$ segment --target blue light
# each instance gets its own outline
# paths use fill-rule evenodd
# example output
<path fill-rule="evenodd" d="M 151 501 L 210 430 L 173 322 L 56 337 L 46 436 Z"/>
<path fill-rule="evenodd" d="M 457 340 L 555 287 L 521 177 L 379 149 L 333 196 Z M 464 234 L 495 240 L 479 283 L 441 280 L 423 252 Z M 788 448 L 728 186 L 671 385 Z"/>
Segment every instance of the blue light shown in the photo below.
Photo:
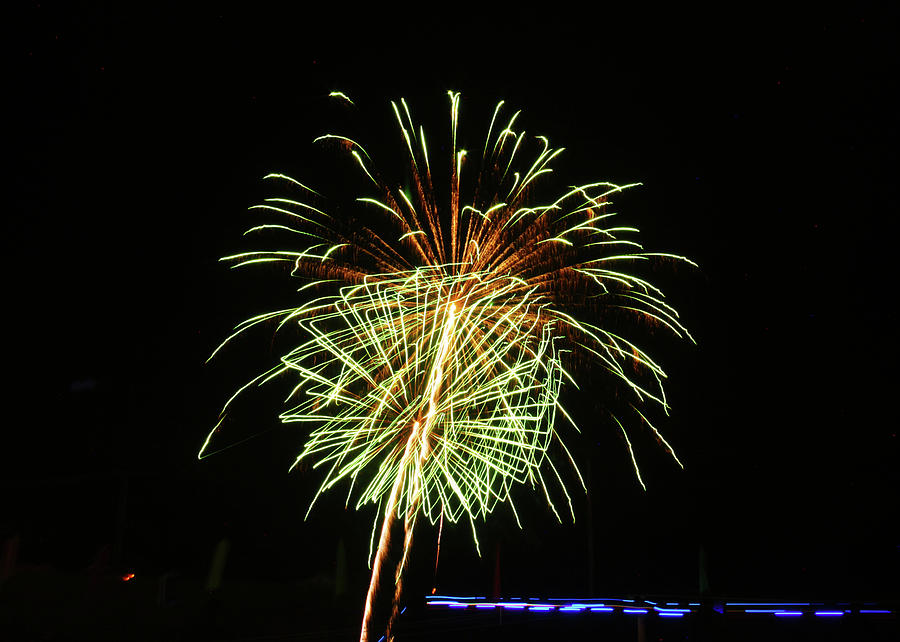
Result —
<path fill-rule="evenodd" d="M 384 642 L 386 636 L 384 635 L 377 641 L 380 642 Z"/>
<path fill-rule="evenodd" d="M 401 610 L 400 614 L 402 615 L 407 609 L 407 607 L 405 607 Z"/>
<path fill-rule="evenodd" d="M 682 617 L 687 614 L 696 612 L 701 602 L 661 602 L 621 598 L 589 598 L 585 601 L 539 598 L 507 598 L 507 601 L 490 602 L 484 597 L 457 597 L 442 595 L 425 596 L 426 606 L 430 608 L 475 609 L 479 610 L 501 608 L 513 610 L 530 610 L 542 612 L 555 611 L 570 613 L 576 612 L 623 613 L 635 615 L 646 615 L 652 611 L 661 617 Z M 796 617 L 804 615 L 822 617 L 840 617 L 846 614 L 877 615 L 896 615 L 896 609 L 877 608 L 882 605 L 877 602 L 862 602 L 859 609 L 847 602 L 818 601 L 814 602 L 778 602 L 756 601 L 752 602 L 725 602 L 727 613 L 770 614 L 780 617 Z M 404 614 L 409 606 L 404 606 L 399 614 Z M 729 608 L 738 606 L 747 607 L 741 609 Z M 717 608 L 722 608 L 720 603 L 716 603 Z"/>
<path fill-rule="evenodd" d="M 800 603 L 795 602 L 789 603 L 763 602 L 751 602 L 747 603 L 739 602 L 726 602 L 726 606 L 811 606 L 810 602 Z"/>

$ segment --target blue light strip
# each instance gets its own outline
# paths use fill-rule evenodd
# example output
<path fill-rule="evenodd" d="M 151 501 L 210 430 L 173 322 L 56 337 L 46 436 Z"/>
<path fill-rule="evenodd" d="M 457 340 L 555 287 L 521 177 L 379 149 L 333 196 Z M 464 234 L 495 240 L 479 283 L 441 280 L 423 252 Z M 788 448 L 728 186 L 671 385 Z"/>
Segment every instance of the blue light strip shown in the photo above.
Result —
<path fill-rule="evenodd" d="M 426 596 L 426 604 L 429 608 L 474 609 L 482 610 L 505 609 L 516 611 L 554 612 L 567 613 L 616 613 L 632 615 L 654 614 L 660 617 L 679 617 L 699 611 L 700 603 L 690 602 L 661 602 L 623 598 L 597 598 L 577 601 L 570 599 L 511 598 L 504 601 L 489 601 L 484 597 L 457 597 L 441 595 Z M 838 618 L 844 615 L 895 615 L 896 610 L 873 608 L 881 605 L 873 602 L 863 603 L 867 608 L 851 608 L 850 602 L 724 602 L 725 607 L 748 607 L 744 608 L 728 608 L 723 611 L 727 614 L 766 615 L 781 617 L 813 616 Z M 722 603 L 717 603 L 717 611 L 722 612 Z M 658 606 L 664 603 L 671 606 Z"/>
<path fill-rule="evenodd" d="M 813 603 L 807 602 L 792 602 L 788 603 L 772 602 L 726 602 L 725 606 L 809 606 Z"/>
<path fill-rule="evenodd" d="M 524 603 L 508 602 L 498 602 L 497 606 L 504 608 L 513 609 L 520 609 L 518 610 L 525 609 L 528 605 Z"/>

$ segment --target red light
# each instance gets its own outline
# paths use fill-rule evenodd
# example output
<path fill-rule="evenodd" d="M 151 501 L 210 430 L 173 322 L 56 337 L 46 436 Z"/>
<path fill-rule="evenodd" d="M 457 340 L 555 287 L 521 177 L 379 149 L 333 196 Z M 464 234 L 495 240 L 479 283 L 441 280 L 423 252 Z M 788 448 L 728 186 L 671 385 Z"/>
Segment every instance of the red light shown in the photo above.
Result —
<path fill-rule="evenodd" d="M 126 581 L 126 582 L 134 578 L 134 573 L 130 573 L 123 576 L 121 577 L 122 581 Z"/>

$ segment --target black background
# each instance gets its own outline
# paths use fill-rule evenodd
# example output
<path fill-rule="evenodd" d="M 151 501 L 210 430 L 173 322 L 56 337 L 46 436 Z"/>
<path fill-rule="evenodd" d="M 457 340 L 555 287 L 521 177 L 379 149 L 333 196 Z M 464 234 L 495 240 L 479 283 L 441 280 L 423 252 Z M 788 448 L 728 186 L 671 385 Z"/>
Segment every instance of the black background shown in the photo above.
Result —
<path fill-rule="evenodd" d="M 879 7 L 795 10 L 755 5 L 712 12 L 683 8 L 623 15 L 607 10 L 444 7 L 356 11 L 347 6 L 234 8 L 174 3 L 62 4 L 23 3 L 10 22 L 5 130 L 9 182 L 3 241 L 7 397 L 2 446 L 3 538 L 19 537 L 18 565 L 83 574 L 106 546 L 113 571 L 153 575 L 172 569 L 204 578 L 215 543 L 227 535 L 232 544 L 225 577 L 276 581 L 334 577 L 338 545 L 346 550 L 349 603 L 361 605 L 368 577 L 365 560 L 373 511 L 344 511 L 340 494 L 323 497 L 305 523 L 302 519 L 317 484 L 316 471 L 286 472 L 303 443 L 303 433 L 275 426 L 276 396 L 258 395 L 242 419 L 261 437 L 200 462 L 195 456 L 226 397 L 271 357 L 268 339 L 259 333 L 206 366 L 204 361 L 237 321 L 272 307 L 266 272 L 231 273 L 216 259 L 247 247 L 239 235 L 253 220 L 245 209 L 269 194 L 260 178 L 270 170 L 341 186 L 322 172 L 311 139 L 345 123 L 326 94 L 340 88 L 381 128 L 370 138 L 398 144 L 388 101 L 404 95 L 434 141 L 446 135 L 449 89 L 462 91 L 461 135 L 480 140 L 497 99 L 523 111 L 519 125 L 568 149 L 557 168 L 573 181 L 643 182 L 619 200 L 621 216 L 640 227 L 648 248 L 689 255 L 701 268 L 659 276 L 699 345 L 683 345 L 662 336 L 649 341 L 670 375 L 671 417 L 659 425 L 687 467 L 681 472 L 645 434 L 634 442 L 648 491 L 639 489 L 625 448 L 608 426 L 580 417 L 596 438 L 579 440 L 576 457 L 591 474 L 591 511 L 583 495 L 575 495 L 576 525 L 561 524 L 523 488 L 523 532 L 501 510 L 481 528 L 482 560 L 475 554 L 468 526 L 445 527 L 437 585 L 445 592 L 489 593 L 499 547 L 503 593 L 599 593 L 697 593 L 699 548 L 705 551 L 710 590 L 721 595 L 895 596 L 898 567 L 896 394 L 897 82 L 897 12 Z M 422 529 L 418 583 L 431 584 L 435 532 Z"/>

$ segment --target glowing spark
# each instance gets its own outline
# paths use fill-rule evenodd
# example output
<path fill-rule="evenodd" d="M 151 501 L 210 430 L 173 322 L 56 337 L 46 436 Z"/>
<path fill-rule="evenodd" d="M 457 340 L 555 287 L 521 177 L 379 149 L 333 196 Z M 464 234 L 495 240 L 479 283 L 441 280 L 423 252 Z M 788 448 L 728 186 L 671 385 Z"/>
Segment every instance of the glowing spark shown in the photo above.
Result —
<path fill-rule="evenodd" d="M 344 100 L 352 105 L 356 105 L 347 95 L 342 92 L 338 91 L 334 91 L 329 93 L 329 97 L 338 98 Z"/>
<path fill-rule="evenodd" d="M 579 430 L 559 399 L 563 383 L 577 384 L 571 369 L 587 356 L 608 376 L 591 386 L 608 400 L 606 421 L 621 430 L 639 482 L 643 486 L 633 446 L 622 420 L 624 412 L 649 430 L 680 466 L 672 448 L 648 419 L 648 405 L 667 410 L 662 367 L 623 333 L 644 324 L 693 340 L 657 287 L 628 268 L 656 261 L 693 262 L 674 254 L 645 252 L 638 242 L 621 237 L 637 232 L 636 228 L 612 225 L 611 197 L 628 187 L 599 182 L 569 188 L 553 200 L 541 200 L 538 192 L 552 177 L 551 163 L 561 152 L 543 138 L 512 130 L 520 111 L 500 125 L 501 102 L 494 111 L 480 160 L 457 148 L 460 95 L 450 91 L 449 200 L 437 202 L 422 125 L 417 127 L 405 100 L 391 103 L 410 174 L 404 190 L 384 184 L 371 156 L 353 139 L 331 133 L 315 140 L 334 143 L 361 170 L 357 192 L 345 182 L 347 214 L 334 216 L 320 193 L 283 174 L 269 174 L 303 195 L 301 199 L 271 198 L 251 210 L 281 217 L 279 224 L 258 224 L 247 231 L 267 235 L 286 231 L 299 248 L 242 252 L 224 258 L 236 267 L 261 264 L 290 266 L 290 276 L 309 280 L 297 292 L 317 291 L 298 306 L 259 315 L 241 323 L 213 354 L 241 334 L 265 323 L 298 330 L 303 338 L 280 357 L 279 363 L 246 384 L 229 399 L 198 455 L 204 457 L 233 400 L 249 388 L 288 375 L 295 383 L 279 419 L 286 424 L 311 424 L 311 431 L 294 465 L 307 461 L 322 474 L 313 501 L 340 482 L 348 482 L 348 504 L 378 506 L 371 539 L 379 532 L 360 639 L 368 639 L 373 604 L 396 520 L 404 520 L 403 553 L 394 575 L 394 607 L 387 636 L 397 615 L 403 574 L 417 518 L 468 522 L 477 548 L 476 524 L 499 504 L 507 502 L 519 522 L 510 493 L 520 483 L 539 487 L 552 512 L 561 519 L 548 490 L 547 471 L 573 513 L 571 496 L 550 453 L 562 454 L 585 486 L 559 431 L 558 416 Z M 330 96 L 350 102 L 339 91 Z"/>

